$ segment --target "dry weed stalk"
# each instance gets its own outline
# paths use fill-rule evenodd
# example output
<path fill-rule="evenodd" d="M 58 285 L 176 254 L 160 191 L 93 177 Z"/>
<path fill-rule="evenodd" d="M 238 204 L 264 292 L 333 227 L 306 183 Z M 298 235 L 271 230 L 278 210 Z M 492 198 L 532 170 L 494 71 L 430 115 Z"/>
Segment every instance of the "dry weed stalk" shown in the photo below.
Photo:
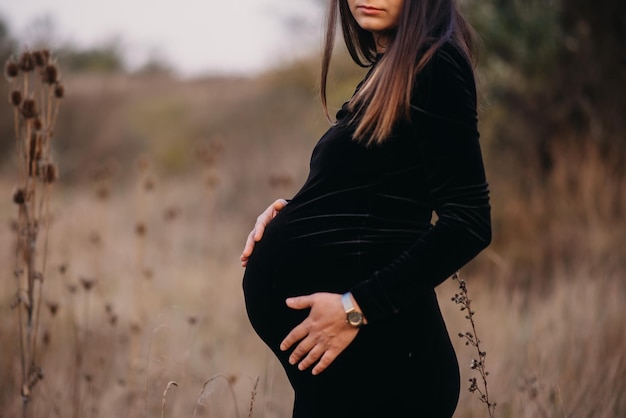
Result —
<path fill-rule="evenodd" d="M 167 395 L 171 387 L 174 386 L 179 387 L 178 383 L 174 381 L 169 381 L 166 387 L 166 388 L 163 393 L 162 400 L 161 414 L 161 418 L 164 418 L 164 414 L 166 403 Z"/>
<path fill-rule="evenodd" d="M 473 358 L 469 367 L 480 375 L 480 384 L 476 377 L 469 378 L 470 386 L 468 390 L 472 393 L 478 393 L 479 400 L 485 404 L 490 418 L 495 418 L 495 413 L 496 403 L 491 401 L 489 397 L 487 378 L 489 373 L 486 369 L 486 365 L 485 361 L 487 353 L 481 349 L 481 342 L 477 334 L 476 325 L 474 318 L 475 313 L 472 309 L 467 287 L 465 280 L 460 277 L 458 270 L 451 278 L 457 281 L 459 285 L 460 293 L 455 294 L 452 300 L 457 304 L 461 305 L 460 310 L 466 312 L 465 318 L 469 321 L 471 330 L 457 335 L 465 341 L 466 346 L 475 347 L 478 358 Z"/>
<path fill-rule="evenodd" d="M 202 195 L 206 200 L 206 231 L 203 235 L 204 239 L 204 253 L 210 253 L 212 249 L 211 246 L 215 235 L 214 230 L 213 215 L 215 207 L 215 201 L 214 197 L 221 180 L 219 170 L 219 160 L 223 152 L 224 145 L 224 141 L 221 136 L 216 136 L 210 140 L 197 143 L 195 149 L 195 156 L 198 163 L 200 164 L 202 185 Z M 209 261 L 210 257 L 203 257 L 204 261 Z"/>
<path fill-rule="evenodd" d="M 232 375 L 216 374 L 205 381 L 202 388 L 199 396 L 196 402 L 193 414 L 193 418 L 197 417 L 198 410 L 198 406 L 204 406 L 204 399 L 210 395 L 214 390 L 213 385 L 217 379 L 221 379 L 225 380 L 228 386 L 233 402 L 235 409 L 235 417 L 240 417 L 237 405 L 237 400 L 235 392 L 233 386 L 238 377 Z"/>
<path fill-rule="evenodd" d="M 252 418 L 253 414 L 254 406 L 256 398 L 258 385 L 260 379 L 261 378 L 257 377 L 254 384 L 251 394 L 251 398 L 250 402 L 248 418 Z"/>
<path fill-rule="evenodd" d="M 141 291 L 141 278 L 149 279 L 152 278 L 152 270 L 146 266 L 145 257 L 147 242 L 148 228 L 147 211 L 151 206 L 148 202 L 149 195 L 153 193 L 156 186 L 155 180 L 151 170 L 151 160 L 147 155 L 143 155 L 137 158 L 136 164 L 139 175 L 138 181 L 137 212 L 137 220 L 135 225 L 136 245 L 136 277 L 134 281 L 133 296 L 133 303 L 136 307 L 136 299 Z"/>
<path fill-rule="evenodd" d="M 15 138 L 19 185 L 13 195 L 13 201 L 18 206 L 17 241 L 13 274 L 17 285 L 16 299 L 14 305 L 17 312 L 21 361 L 21 391 L 23 416 L 27 416 L 27 408 L 34 387 L 43 377 L 43 373 L 37 362 L 37 341 L 42 291 L 46 270 L 47 251 L 50 222 L 50 201 L 51 185 L 58 179 L 58 169 L 51 159 L 51 144 L 60 104 L 65 92 L 57 65 L 48 50 L 25 51 L 16 59 L 11 57 L 6 63 L 5 74 L 10 84 L 9 102 L 13 108 Z"/>

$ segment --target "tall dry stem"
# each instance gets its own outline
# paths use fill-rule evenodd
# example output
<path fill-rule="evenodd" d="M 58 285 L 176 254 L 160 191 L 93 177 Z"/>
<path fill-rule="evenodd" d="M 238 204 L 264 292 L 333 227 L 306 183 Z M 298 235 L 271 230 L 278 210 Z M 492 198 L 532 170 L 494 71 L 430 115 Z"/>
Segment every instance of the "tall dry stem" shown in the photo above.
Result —
<path fill-rule="evenodd" d="M 466 312 L 465 318 L 469 322 L 471 331 L 461 332 L 457 335 L 465 341 L 466 346 L 470 346 L 476 349 L 477 358 L 473 358 L 470 365 L 470 369 L 479 373 L 480 381 L 475 377 L 469 378 L 470 386 L 468 390 L 472 393 L 477 393 L 481 402 L 485 404 L 490 418 L 495 418 L 495 413 L 496 403 L 490 400 L 487 379 L 489 373 L 486 369 L 486 352 L 481 349 L 481 342 L 478 336 L 476 325 L 474 318 L 475 312 L 472 308 L 467 286 L 465 280 L 460 277 L 458 270 L 451 278 L 458 282 L 460 291 L 452 299 L 456 304 L 461 305 L 460 310 Z"/>
<path fill-rule="evenodd" d="M 19 339 L 21 378 L 22 415 L 26 417 L 33 389 L 43 377 L 43 371 L 38 364 L 37 341 L 43 284 L 46 276 L 46 267 L 50 221 L 50 203 L 51 186 L 58 178 L 58 169 L 51 157 L 51 145 L 60 102 L 65 93 L 57 66 L 47 50 L 30 51 L 26 50 L 16 59 L 11 57 L 6 63 L 5 74 L 10 84 L 9 102 L 12 107 L 16 144 L 17 172 L 18 184 L 13 195 L 13 201 L 18 207 L 18 215 L 15 259 L 13 273 L 17 287 L 14 307 L 17 312 Z"/>
<path fill-rule="evenodd" d="M 163 393 L 162 399 L 161 414 L 161 418 L 164 418 L 164 414 L 166 403 L 167 395 L 171 387 L 174 386 L 179 387 L 178 383 L 174 381 L 169 381 L 166 387 L 166 388 Z"/>
<path fill-rule="evenodd" d="M 234 405 L 235 411 L 235 417 L 239 418 L 240 417 L 237 404 L 237 399 L 234 390 L 233 386 L 234 376 L 227 376 L 223 374 L 216 374 L 205 381 L 202 388 L 199 396 L 196 402 L 193 413 L 193 418 L 196 418 L 198 413 L 198 406 L 204 406 L 204 400 L 214 389 L 212 386 L 217 379 L 222 379 L 226 381 Z"/>
<path fill-rule="evenodd" d="M 254 384 L 251 394 L 251 398 L 250 402 L 248 418 L 252 418 L 253 416 L 254 406 L 256 399 L 258 384 L 260 379 L 261 378 L 257 377 Z"/>

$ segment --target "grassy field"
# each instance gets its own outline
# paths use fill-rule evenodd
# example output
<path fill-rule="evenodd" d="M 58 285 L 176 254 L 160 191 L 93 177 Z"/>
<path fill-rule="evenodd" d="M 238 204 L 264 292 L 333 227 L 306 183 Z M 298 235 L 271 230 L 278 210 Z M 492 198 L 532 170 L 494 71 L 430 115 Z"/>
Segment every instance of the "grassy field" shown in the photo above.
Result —
<path fill-rule="evenodd" d="M 28 417 L 235 417 L 282 418 L 290 416 L 292 393 L 279 366 L 249 326 L 243 305 L 239 256 L 245 238 L 257 214 L 276 198 L 292 196 L 306 176 L 309 155 L 316 140 L 326 127 L 315 98 L 314 66 L 305 62 L 252 79 L 214 79 L 182 81 L 158 77 L 65 77 L 68 93 L 62 107 L 53 152 L 62 176 L 52 187 L 47 251 L 41 243 L 37 254 L 46 256 L 36 357 L 45 377 L 33 388 Z M 626 295 L 624 247 L 626 228 L 617 208 L 625 207 L 624 179 L 612 177 L 592 150 L 583 153 L 565 152 L 553 175 L 544 184 L 532 183 L 530 190 L 517 186 L 490 151 L 489 123 L 497 116 L 497 109 L 486 109 L 484 134 L 494 210 L 494 244 L 464 270 L 487 363 L 489 390 L 498 417 L 626 417 L 626 320 L 622 312 Z M 0 265 L 5 266 L 0 294 L 0 417 L 20 416 L 22 410 L 18 309 L 13 308 L 18 289 L 14 275 L 17 206 L 10 199 L 18 181 L 14 162 L 8 154 L 2 165 L 0 214 L 2 221 Z M 452 299 L 458 288 L 450 280 L 436 290 L 459 357 L 464 388 L 455 418 L 486 417 L 486 410 L 476 396 L 465 389 L 476 374 L 469 366 L 475 353 L 456 334 L 467 331 L 468 323 Z M 360 74 L 338 67 L 333 102 L 337 107 L 349 94 Z M 518 174 L 537 182 L 530 172 Z"/>

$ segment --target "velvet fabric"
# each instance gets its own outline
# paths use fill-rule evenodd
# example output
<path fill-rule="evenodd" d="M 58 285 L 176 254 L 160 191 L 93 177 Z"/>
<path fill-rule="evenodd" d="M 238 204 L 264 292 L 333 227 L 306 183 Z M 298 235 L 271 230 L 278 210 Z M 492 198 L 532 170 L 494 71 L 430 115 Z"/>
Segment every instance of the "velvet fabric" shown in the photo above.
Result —
<path fill-rule="evenodd" d="M 392 135 L 381 145 L 368 146 L 352 138 L 351 112 L 346 104 L 337 114 L 338 122 L 325 133 L 314 148 L 310 162 L 310 173 L 304 185 L 269 225 L 250 258 L 244 275 L 243 284 L 247 313 L 255 330 L 281 362 L 294 389 L 294 418 L 399 417 L 450 418 L 455 410 L 459 394 L 459 368 L 438 304 L 435 288 L 484 249 L 491 240 L 489 193 L 481 153 L 477 123 L 475 82 L 470 64 L 454 46 L 445 44 L 416 78 L 411 101 L 411 119 L 397 124 Z M 285 306 L 286 297 L 321 292 L 352 292 L 368 321 L 353 342 L 326 371 L 317 376 L 288 364 L 288 353 L 281 352 L 277 347 L 288 332 L 306 317 L 308 311 L 294 311 Z"/>

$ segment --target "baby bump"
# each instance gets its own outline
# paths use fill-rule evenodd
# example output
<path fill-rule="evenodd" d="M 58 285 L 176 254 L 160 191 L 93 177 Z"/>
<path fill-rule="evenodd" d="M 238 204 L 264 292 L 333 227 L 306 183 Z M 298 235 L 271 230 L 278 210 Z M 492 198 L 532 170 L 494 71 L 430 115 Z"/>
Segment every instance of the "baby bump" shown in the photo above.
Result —
<path fill-rule="evenodd" d="M 305 319 L 309 310 L 299 311 L 289 309 L 285 303 L 285 298 L 321 292 L 343 293 L 361 279 L 354 257 L 339 253 L 331 248 L 312 245 L 297 245 L 278 229 L 270 225 L 264 236 L 257 244 L 248 262 L 243 278 L 243 290 L 247 313 L 252 326 L 262 339 L 273 349 L 277 349 L 278 345 L 290 330 Z"/>

